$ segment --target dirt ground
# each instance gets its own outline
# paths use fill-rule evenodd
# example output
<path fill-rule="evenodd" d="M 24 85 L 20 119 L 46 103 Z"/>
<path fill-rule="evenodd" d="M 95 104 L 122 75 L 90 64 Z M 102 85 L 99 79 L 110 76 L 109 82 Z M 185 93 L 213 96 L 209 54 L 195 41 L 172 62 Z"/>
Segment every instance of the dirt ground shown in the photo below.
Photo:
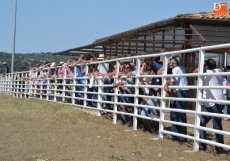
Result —
<path fill-rule="evenodd" d="M 230 161 L 230 154 L 214 156 L 211 152 L 192 152 L 192 143 L 179 144 L 168 139 L 158 140 L 156 135 L 140 130 L 133 131 L 130 127 L 119 124 L 113 125 L 111 121 L 104 117 L 98 117 L 88 112 L 60 104 L 32 99 L 24 99 L 14 98 L 10 96 L 0 94 L 0 161 L 195 161 L 214 161 L 218 160 L 223 161 Z M 226 129 L 229 127 L 230 121 L 224 121 L 228 123 L 223 123 Z"/>

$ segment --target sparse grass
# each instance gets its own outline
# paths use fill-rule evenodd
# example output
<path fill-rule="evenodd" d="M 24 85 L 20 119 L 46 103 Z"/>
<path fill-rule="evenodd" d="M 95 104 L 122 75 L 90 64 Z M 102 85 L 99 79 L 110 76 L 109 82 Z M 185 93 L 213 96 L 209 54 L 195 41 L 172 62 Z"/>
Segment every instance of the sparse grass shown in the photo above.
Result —
<path fill-rule="evenodd" d="M 143 132 L 140 130 L 135 131 L 121 124 L 113 125 L 111 121 L 103 117 L 98 117 L 75 107 L 65 106 L 65 105 L 32 99 L 21 99 L 1 94 L 0 97 L 0 158 L 1 161 L 153 161 L 190 161 L 197 160 L 202 161 L 229 160 L 230 155 L 216 156 L 210 153 L 200 152 L 187 152 L 192 150 L 192 145 L 188 143 L 181 145 L 166 139 L 162 140 L 158 140 L 152 139 L 158 136 L 152 134 Z"/>

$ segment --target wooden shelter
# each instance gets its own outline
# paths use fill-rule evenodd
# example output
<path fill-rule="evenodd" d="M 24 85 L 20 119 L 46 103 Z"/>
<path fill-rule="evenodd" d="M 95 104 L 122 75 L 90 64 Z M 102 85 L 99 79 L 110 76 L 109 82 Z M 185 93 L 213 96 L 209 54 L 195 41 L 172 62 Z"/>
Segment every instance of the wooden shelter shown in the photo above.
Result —
<path fill-rule="evenodd" d="M 108 59 L 131 56 L 146 54 L 150 54 L 168 51 L 172 51 L 185 49 L 218 44 L 229 43 L 230 41 L 230 11 L 228 11 L 228 15 L 223 17 L 215 16 L 213 12 L 205 12 L 190 14 L 180 14 L 174 17 L 146 25 L 110 36 L 98 39 L 91 44 L 55 53 L 59 55 L 64 55 L 77 56 L 81 54 L 104 54 L 105 58 Z M 190 54 L 186 54 L 182 59 L 184 61 L 195 62 L 194 52 Z M 225 49 L 220 51 L 211 51 L 219 54 L 223 54 L 229 51 L 229 49 Z M 194 64 L 187 68 L 194 68 Z"/>

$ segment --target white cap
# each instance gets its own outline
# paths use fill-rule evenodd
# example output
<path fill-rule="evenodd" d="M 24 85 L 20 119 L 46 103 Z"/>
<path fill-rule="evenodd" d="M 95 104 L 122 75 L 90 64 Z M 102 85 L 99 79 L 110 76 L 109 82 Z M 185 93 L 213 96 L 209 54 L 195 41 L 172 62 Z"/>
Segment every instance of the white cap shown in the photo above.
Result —
<path fill-rule="evenodd" d="M 104 60 L 104 54 L 99 54 L 99 58 L 98 56 L 97 60 Z"/>
<path fill-rule="evenodd" d="M 57 64 L 54 62 L 52 62 L 50 66 L 51 67 L 53 67 Z"/>
<path fill-rule="evenodd" d="M 65 63 L 63 62 L 62 60 L 59 64 L 61 65 Z"/>

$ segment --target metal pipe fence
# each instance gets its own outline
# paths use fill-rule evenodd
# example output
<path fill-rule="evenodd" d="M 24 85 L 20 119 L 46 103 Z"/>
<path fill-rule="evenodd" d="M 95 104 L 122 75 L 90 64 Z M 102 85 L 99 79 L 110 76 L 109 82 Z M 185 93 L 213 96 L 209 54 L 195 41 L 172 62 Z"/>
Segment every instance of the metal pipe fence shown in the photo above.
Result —
<path fill-rule="evenodd" d="M 158 135 L 159 140 L 169 136 L 181 137 L 187 139 L 193 143 L 193 150 L 198 152 L 200 143 L 204 143 L 213 146 L 221 147 L 230 150 L 230 134 L 229 129 L 217 130 L 210 127 L 202 127 L 200 124 L 202 116 L 207 116 L 221 118 L 226 118 L 230 119 L 230 115 L 206 112 L 202 110 L 205 103 L 210 103 L 223 104 L 229 106 L 230 100 L 223 100 L 207 99 L 203 98 L 204 89 L 213 89 L 230 90 L 230 86 L 203 86 L 204 77 L 217 76 L 219 77 L 228 76 L 230 72 L 210 73 L 203 72 L 204 68 L 204 62 L 207 57 L 206 51 L 230 48 L 230 44 L 223 44 L 178 51 L 144 55 L 88 63 L 84 64 L 86 74 L 80 78 L 77 74 L 77 66 L 74 67 L 71 74 L 67 74 L 68 65 L 63 65 L 64 73 L 62 77 L 58 77 L 57 73 L 50 75 L 51 70 L 57 70 L 62 67 L 54 67 L 35 69 L 28 71 L 19 72 L 0 75 L 0 93 L 4 93 L 15 97 L 24 98 L 33 98 L 73 105 L 79 108 L 91 109 L 96 111 L 98 116 L 105 114 L 112 114 L 113 124 L 116 124 L 119 120 L 132 125 L 134 130 L 138 129 L 141 121 L 142 120 L 152 121 L 157 123 Z M 176 75 L 170 74 L 167 74 L 168 64 L 168 58 L 171 56 L 182 56 L 191 53 L 197 53 L 197 74 L 190 71 L 188 73 L 178 74 L 177 77 L 184 77 L 192 79 L 196 83 L 185 86 L 168 86 L 172 90 L 176 90 L 180 91 L 186 88 L 190 93 L 190 97 L 184 98 L 185 97 L 168 96 L 164 89 L 165 82 Z M 161 75 L 153 74 L 140 74 L 141 66 L 143 59 L 161 57 L 163 72 Z M 200 139 L 200 131 L 205 131 L 208 133 L 212 133 L 224 135 L 225 143 L 219 143 L 214 140 Z M 133 75 L 126 75 L 120 76 L 119 71 L 124 62 L 131 62 L 134 64 Z M 183 113 L 187 114 L 188 122 L 177 122 L 170 119 L 171 112 L 178 113 Z M 182 126 L 188 128 L 188 133 L 178 133 L 167 129 L 166 126 L 173 126 L 171 125 Z M 184 109 L 170 108 L 172 101 L 178 101 L 185 102 L 190 105 Z M 162 80 L 160 84 L 140 84 L 145 79 L 151 80 L 153 78 Z M 98 74 L 93 73 L 89 74 L 89 66 L 93 64 L 98 65 Z M 109 71 L 107 65 L 114 64 L 115 76 L 108 76 Z M 157 111 L 157 115 L 141 115 L 140 110 L 153 111 Z M 148 94 L 149 90 L 157 89 L 159 94 Z M 131 80 L 132 83 L 122 84 L 118 84 L 124 80 Z M 230 122 L 226 122 L 230 127 Z M 147 104 L 148 101 L 153 103 Z"/>

